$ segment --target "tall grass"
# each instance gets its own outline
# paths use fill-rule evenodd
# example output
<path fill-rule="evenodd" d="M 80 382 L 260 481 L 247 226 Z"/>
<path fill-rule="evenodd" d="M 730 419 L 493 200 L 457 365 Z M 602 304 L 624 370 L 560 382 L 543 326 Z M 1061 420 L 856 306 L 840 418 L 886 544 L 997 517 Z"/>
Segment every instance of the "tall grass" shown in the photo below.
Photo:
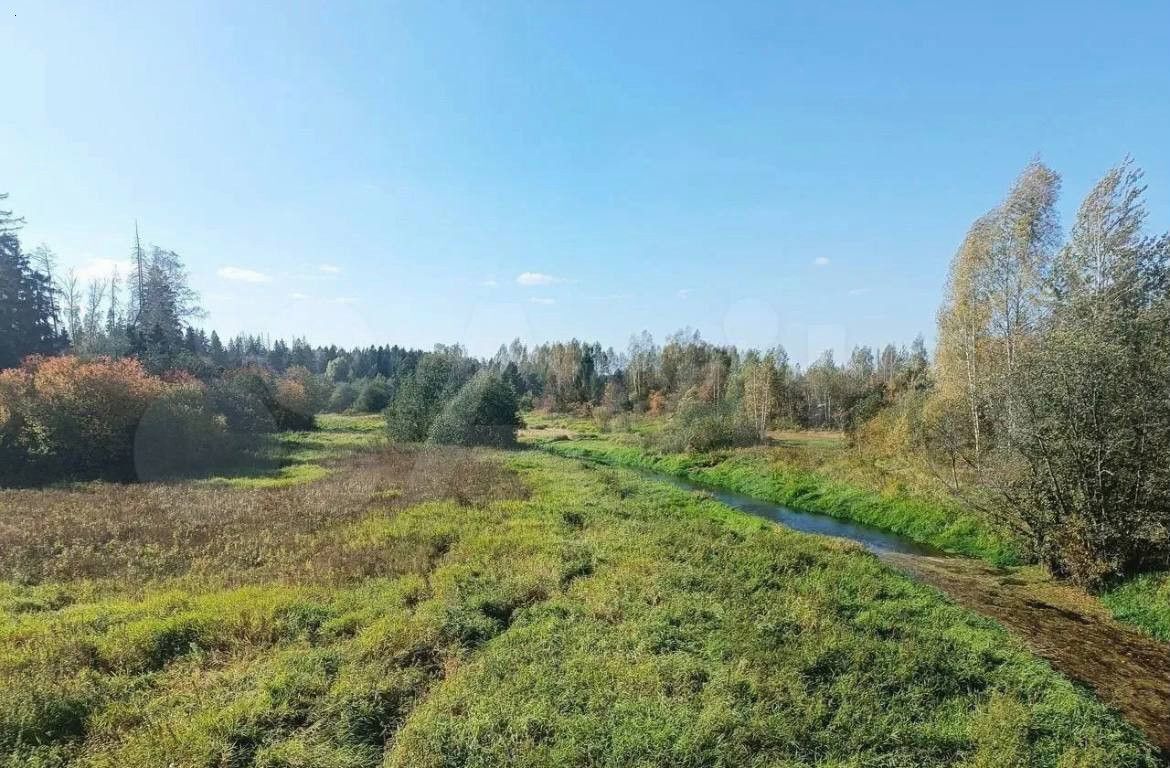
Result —
<path fill-rule="evenodd" d="M 1011 565 L 1022 561 L 1020 550 L 1010 537 L 998 532 L 979 517 L 959 509 L 903 495 L 888 495 L 860 489 L 771 459 L 766 451 L 754 451 L 662 454 L 610 440 L 584 438 L 543 442 L 542 447 L 559 455 L 600 461 L 611 464 L 646 469 L 680 477 L 805 511 L 821 513 L 887 530 L 950 552 L 976 557 L 998 565 Z"/>
<path fill-rule="evenodd" d="M 1102 600 L 1118 619 L 1138 626 L 1153 636 L 1166 642 L 1170 642 L 1170 573 L 1163 572 L 1141 575 L 1130 579 L 1106 591 L 1102 596 Z"/>
<path fill-rule="evenodd" d="M 1108 709 L 1049 669 L 996 626 L 964 612 L 850 545 L 797 534 L 631 472 L 530 452 L 508 454 L 452 450 L 443 454 L 371 453 L 322 480 L 294 488 L 246 489 L 170 486 L 194 494 L 185 512 L 166 508 L 181 496 L 142 497 L 129 515 L 111 500 L 94 505 L 84 489 L 25 496 L 5 509 L 0 525 L 19 532 L 18 558 L 37 583 L 5 582 L 0 593 L 0 765 L 179 766 L 632 766 L 1153 766 L 1148 745 Z M 154 550 L 170 551 L 163 530 L 173 526 L 174 568 L 157 573 L 136 566 Z M 78 569 L 59 553 L 84 545 L 109 563 Z M 14 518 L 37 510 L 60 522 L 40 530 Z M 194 519 L 201 509 L 214 519 L 207 527 Z M 80 533 L 87 511 L 96 522 Z"/>

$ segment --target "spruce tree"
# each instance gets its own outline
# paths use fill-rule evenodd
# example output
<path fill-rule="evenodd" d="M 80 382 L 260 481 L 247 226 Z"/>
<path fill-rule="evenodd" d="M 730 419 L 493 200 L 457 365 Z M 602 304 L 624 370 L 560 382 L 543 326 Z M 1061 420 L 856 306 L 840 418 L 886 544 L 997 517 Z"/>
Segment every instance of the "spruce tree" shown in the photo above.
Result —
<path fill-rule="evenodd" d="M 58 353 L 66 346 L 67 340 L 56 329 L 57 318 L 53 289 L 48 276 L 34 269 L 22 250 L 18 235 L 23 219 L 14 216 L 10 210 L 0 210 L 0 368 L 14 367 L 26 356 L 36 354 L 46 355 Z M 8 197 L 0 193 L 0 202 Z"/>

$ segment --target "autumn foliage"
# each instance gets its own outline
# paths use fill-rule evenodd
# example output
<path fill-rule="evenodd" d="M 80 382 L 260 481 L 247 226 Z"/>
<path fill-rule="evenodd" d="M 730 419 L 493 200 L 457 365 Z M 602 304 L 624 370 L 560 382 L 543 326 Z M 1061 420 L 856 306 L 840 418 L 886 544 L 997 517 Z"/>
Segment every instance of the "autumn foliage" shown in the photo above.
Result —
<path fill-rule="evenodd" d="M 278 428 L 312 428 L 311 403 L 302 384 L 295 380 L 276 379 L 266 372 L 250 371 L 209 386 L 190 376 L 152 376 L 136 358 L 84 360 L 74 356 L 27 358 L 20 368 L 0 371 L 0 486 L 95 478 L 128 481 L 211 471 L 256 442 L 248 439 Z"/>
<path fill-rule="evenodd" d="M 43 358 L 27 358 L 21 368 L 0 372 L 0 442 L 5 460 L 3 475 L 42 477 L 105 477 L 128 479 L 133 467 L 133 438 L 143 414 L 168 386 L 161 380 L 150 376 L 138 361 L 133 359 L 83 361 L 75 356 Z"/>

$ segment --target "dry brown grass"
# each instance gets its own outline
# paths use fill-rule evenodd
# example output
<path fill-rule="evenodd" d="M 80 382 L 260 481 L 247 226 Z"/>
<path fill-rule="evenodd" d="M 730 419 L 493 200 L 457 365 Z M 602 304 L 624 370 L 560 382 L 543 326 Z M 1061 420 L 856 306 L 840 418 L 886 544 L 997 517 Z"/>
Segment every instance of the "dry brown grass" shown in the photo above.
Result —
<path fill-rule="evenodd" d="M 244 489 L 187 483 L 126 485 L 94 483 L 66 489 L 0 491 L 0 579 L 26 584 L 92 579 L 138 584 L 189 575 L 230 582 L 265 575 L 288 578 L 336 580 L 362 575 L 389 564 L 355 561 L 352 552 L 346 555 L 329 531 L 372 515 L 393 515 L 397 509 L 424 501 L 446 499 L 477 506 L 496 499 L 523 497 L 525 488 L 516 476 L 478 452 L 452 448 L 422 449 L 390 447 L 348 458 L 323 480 L 289 487 Z"/>

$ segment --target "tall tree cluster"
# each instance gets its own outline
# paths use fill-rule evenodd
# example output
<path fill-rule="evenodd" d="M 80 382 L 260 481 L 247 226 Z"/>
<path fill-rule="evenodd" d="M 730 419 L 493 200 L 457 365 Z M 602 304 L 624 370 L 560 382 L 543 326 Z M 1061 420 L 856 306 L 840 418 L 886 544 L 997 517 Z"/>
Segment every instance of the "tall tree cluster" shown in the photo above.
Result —
<path fill-rule="evenodd" d="M 0 209 L 0 369 L 16 366 L 24 356 L 54 354 L 66 346 L 68 340 L 60 327 L 54 289 L 50 272 L 35 267 L 23 250 L 18 234 L 24 220 L 13 215 L 11 210 Z M 0 194 L 0 206 L 7 199 L 8 194 Z"/>
<path fill-rule="evenodd" d="M 1170 562 L 1170 312 L 1170 237 L 1146 235 L 1142 173 L 1128 160 L 1108 172 L 1085 197 L 1067 239 L 1062 242 L 1055 212 L 1059 176 L 1038 161 L 1027 166 L 1002 204 L 975 222 L 953 260 L 947 296 L 939 316 L 939 344 L 936 360 L 937 446 L 964 465 L 965 491 L 1022 534 L 1051 570 L 1092 586 L 1114 575 Z"/>

